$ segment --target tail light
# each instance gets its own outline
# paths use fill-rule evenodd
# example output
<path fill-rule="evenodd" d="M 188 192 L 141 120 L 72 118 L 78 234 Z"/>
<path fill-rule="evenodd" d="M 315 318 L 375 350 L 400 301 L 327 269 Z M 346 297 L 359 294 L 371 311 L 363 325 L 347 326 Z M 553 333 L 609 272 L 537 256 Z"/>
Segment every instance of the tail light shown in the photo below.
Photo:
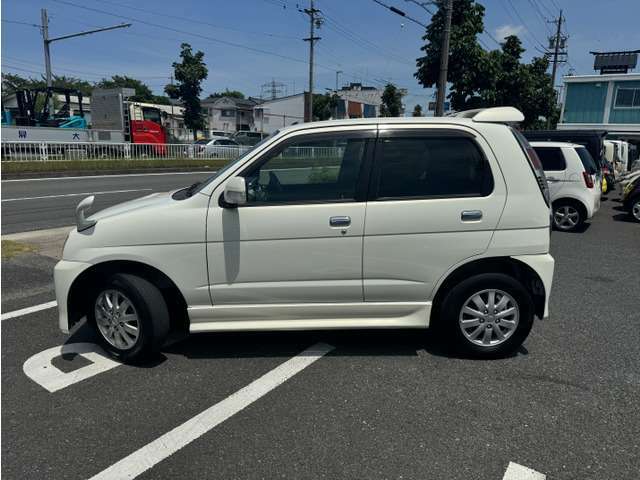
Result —
<path fill-rule="evenodd" d="M 603 173 L 608 175 L 610 172 L 608 166 L 605 165 L 602 167 Z"/>
<path fill-rule="evenodd" d="M 591 176 L 588 172 L 584 171 L 583 174 L 584 181 L 587 188 L 593 188 L 594 186 L 593 180 Z"/>

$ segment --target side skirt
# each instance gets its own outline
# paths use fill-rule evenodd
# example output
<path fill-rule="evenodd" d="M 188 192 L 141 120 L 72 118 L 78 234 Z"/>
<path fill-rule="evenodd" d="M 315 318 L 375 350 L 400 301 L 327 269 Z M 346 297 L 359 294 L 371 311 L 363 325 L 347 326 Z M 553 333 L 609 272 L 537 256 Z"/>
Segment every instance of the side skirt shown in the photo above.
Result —
<path fill-rule="evenodd" d="M 361 302 L 359 303 L 319 303 L 285 304 L 232 305 L 198 306 L 188 308 L 190 320 L 190 332 L 239 331 L 262 330 L 306 330 L 329 329 L 378 328 L 428 328 L 431 306 L 431 302 Z"/>

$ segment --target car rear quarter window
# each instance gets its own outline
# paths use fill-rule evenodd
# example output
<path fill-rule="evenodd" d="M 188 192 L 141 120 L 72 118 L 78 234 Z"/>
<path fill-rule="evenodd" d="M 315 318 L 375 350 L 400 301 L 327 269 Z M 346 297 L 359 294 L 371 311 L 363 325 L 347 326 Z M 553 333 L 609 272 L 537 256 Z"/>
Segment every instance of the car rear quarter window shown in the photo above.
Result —
<path fill-rule="evenodd" d="M 595 161 L 591 155 L 586 148 L 581 147 L 575 149 L 578 154 L 586 172 L 590 174 L 596 173 L 598 169 Z"/>
<path fill-rule="evenodd" d="M 540 160 L 545 171 L 561 171 L 566 169 L 566 162 L 562 150 L 557 147 L 533 147 Z"/>
<path fill-rule="evenodd" d="M 407 137 L 397 134 L 399 136 L 381 137 L 376 148 L 376 169 L 377 187 L 373 196 L 378 199 L 427 198 L 486 196 L 493 190 L 493 179 L 490 167 L 482 152 L 473 139 L 465 136 L 445 136 L 441 137 L 412 135 Z"/>

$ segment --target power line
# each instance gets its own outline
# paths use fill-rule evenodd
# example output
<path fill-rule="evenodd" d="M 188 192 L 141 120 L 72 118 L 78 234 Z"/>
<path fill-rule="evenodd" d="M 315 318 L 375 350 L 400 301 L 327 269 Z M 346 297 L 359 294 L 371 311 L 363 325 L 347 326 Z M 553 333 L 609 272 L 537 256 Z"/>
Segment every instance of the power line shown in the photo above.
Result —
<path fill-rule="evenodd" d="M 528 0 L 529 3 L 537 14 L 550 35 L 552 33 L 548 25 L 548 20 L 543 13 L 540 8 L 537 1 L 533 0 Z"/>
<path fill-rule="evenodd" d="M 31 23 L 13 20 L 3 19 L 0 20 L 3 22 L 8 23 L 21 25 L 33 27 L 38 28 L 42 27 L 40 25 Z"/>
<path fill-rule="evenodd" d="M 512 2 L 512 0 L 507 0 L 507 1 L 522 24 L 525 28 L 530 38 L 534 40 L 535 41 L 533 42 L 538 44 L 544 48 L 546 48 L 544 44 L 541 42 L 539 40 L 533 33 L 519 13 L 515 7 Z"/>
<path fill-rule="evenodd" d="M 260 35 L 280 38 L 297 40 L 297 37 L 273 33 L 239 29 L 227 26 L 223 26 L 200 20 L 192 18 L 154 11 L 119 3 L 106 0 L 102 0 L 98 3 L 104 3 L 125 8 L 129 10 L 138 11 L 142 13 L 184 21 L 186 22 L 199 24 L 218 29 L 227 30 L 242 33 L 256 35 Z"/>

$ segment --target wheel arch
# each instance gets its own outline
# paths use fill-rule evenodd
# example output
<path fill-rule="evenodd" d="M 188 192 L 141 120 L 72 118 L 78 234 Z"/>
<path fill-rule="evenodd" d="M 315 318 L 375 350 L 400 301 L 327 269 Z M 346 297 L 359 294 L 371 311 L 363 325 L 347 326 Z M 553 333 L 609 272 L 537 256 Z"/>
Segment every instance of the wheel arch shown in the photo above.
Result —
<path fill-rule="evenodd" d="M 430 324 L 435 325 L 438 321 L 443 300 L 450 289 L 463 280 L 471 276 L 487 273 L 502 273 L 510 276 L 518 280 L 531 295 L 534 305 L 535 313 L 538 318 L 543 318 L 545 309 L 545 288 L 542 280 L 536 271 L 528 265 L 521 261 L 510 257 L 491 257 L 487 258 L 476 259 L 458 266 L 448 274 L 437 286 L 433 299 L 430 317 Z"/>
<path fill-rule="evenodd" d="M 167 305 L 171 321 L 170 330 L 188 331 L 189 324 L 186 300 L 177 286 L 166 274 L 155 267 L 141 262 L 128 260 L 112 260 L 95 264 L 78 275 L 71 285 L 67 299 L 67 306 L 70 326 L 76 323 L 89 311 L 91 300 L 96 289 L 112 275 L 116 273 L 126 273 L 136 275 L 146 279 L 157 287 L 162 294 Z"/>
<path fill-rule="evenodd" d="M 573 204 L 580 209 L 584 220 L 587 220 L 589 217 L 589 210 L 586 204 L 583 200 L 578 197 L 570 196 L 563 196 L 552 201 L 552 208 L 555 209 L 556 205 L 565 203 L 569 203 Z"/>

